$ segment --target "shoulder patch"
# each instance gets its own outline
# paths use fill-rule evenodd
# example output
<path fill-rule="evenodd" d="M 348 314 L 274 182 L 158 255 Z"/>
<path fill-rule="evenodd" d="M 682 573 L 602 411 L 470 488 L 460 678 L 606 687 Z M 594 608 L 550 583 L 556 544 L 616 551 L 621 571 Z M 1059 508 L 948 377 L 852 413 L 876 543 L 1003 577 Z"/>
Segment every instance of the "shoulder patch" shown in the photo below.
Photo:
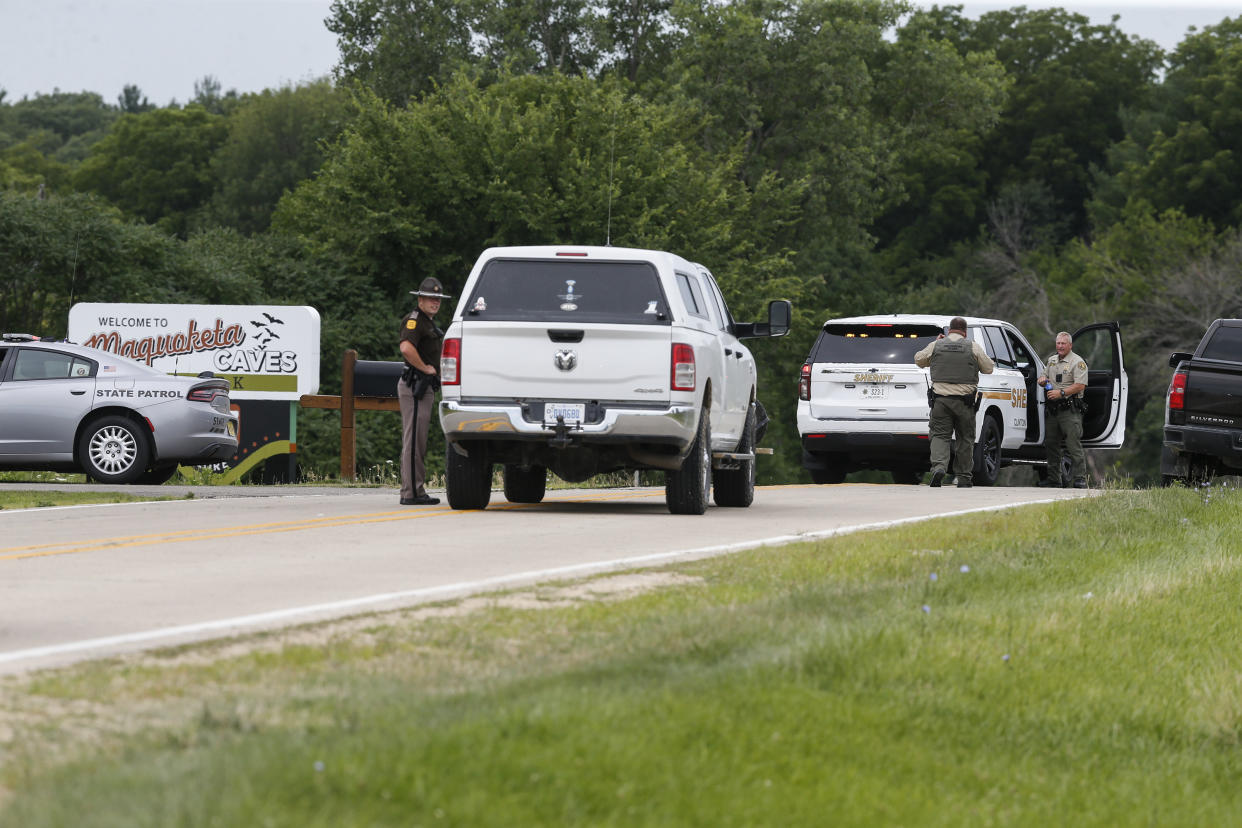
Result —
<path fill-rule="evenodd" d="M 406 326 L 407 330 L 412 330 L 416 328 L 417 324 L 416 319 L 407 319 Z"/>
<path fill-rule="evenodd" d="M 1081 370 L 1086 370 L 1086 368 L 1085 361 L 1080 361 L 1078 364 L 1078 368 Z"/>

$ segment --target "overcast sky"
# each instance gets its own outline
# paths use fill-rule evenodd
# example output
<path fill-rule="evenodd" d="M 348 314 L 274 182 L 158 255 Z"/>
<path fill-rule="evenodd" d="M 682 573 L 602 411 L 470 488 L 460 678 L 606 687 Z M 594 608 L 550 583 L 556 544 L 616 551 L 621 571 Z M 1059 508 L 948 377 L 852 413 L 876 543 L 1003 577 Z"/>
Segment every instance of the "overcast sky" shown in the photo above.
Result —
<path fill-rule="evenodd" d="M 194 96 L 194 83 L 212 74 L 225 90 L 252 92 L 327 76 L 337 61 L 336 38 L 323 27 L 332 0 L 0 0 L 0 89 L 6 89 L 8 103 L 37 93 L 91 91 L 114 103 L 125 84 L 136 84 L 153 103 L 163 106 L 174 100 L 184 103 Z M 1147 0 L 1113 3 L 1090 0 L 1057 3 L 1026 0 L 1027 8 L 1063 7 L 1089 15 L 1096 23 L 1107 23 L 1112 14 L 1121 13 L 1120 28 L 1171 49 L 1183 38 L 1189 25 L 1203 27 L 1240 12 L 1238 0 L 1187 0 L 1187 5 Z M 1022 3 L 962 2 L 969 16 Z"/>

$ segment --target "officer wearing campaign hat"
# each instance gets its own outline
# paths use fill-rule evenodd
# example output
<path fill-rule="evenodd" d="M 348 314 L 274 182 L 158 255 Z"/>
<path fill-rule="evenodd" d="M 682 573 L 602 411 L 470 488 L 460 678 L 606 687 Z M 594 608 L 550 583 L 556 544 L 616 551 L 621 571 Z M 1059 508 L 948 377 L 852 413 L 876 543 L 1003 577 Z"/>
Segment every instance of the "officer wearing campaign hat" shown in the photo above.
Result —
<path fill-rule="evenodd" d="M 417 307 L 402 320 L 399 342 L 399 348 L 407 366 L 396 388 L 402 419 L 402 454 L 400 466 L 401 488 L 400 505 L 432 505 L 440 503 L 438 498 L 428 495 L 425 489 L 425 461 L 428 433 L 438 380 L 438 372 L 443 334 L 433 321 L 443 298 L 452 298 L 444 293 L 442 285 L 435 277 L 426 277 L 412 295 L 417 297 Z"/>

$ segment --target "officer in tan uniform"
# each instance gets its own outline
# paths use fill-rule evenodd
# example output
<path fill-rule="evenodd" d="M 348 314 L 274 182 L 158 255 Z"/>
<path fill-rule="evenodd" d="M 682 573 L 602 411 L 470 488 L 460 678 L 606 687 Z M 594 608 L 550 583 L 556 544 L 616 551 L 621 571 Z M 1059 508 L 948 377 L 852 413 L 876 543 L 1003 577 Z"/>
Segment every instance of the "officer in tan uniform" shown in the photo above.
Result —
<path fill-rule="evenodd" d="M 431 276 L 422 281 L 418 291 L 410 291 L 417 299 L 417 308 L 402 320 L 399 348 L 407 366 L 396 386 L 402 420 L 402 453 L 400 467 L 401 486 L 400 505 L 434 505 L 440 502 L 438 498 L 428 495 L 425 490 L 425 459 L 430 419 L 434 406 L 443 334 L 432 320 L 445 296 L 441 283 Z"/>
<path fill-rule="evenodd" d="M 939 487 L 948 470 L 950 458 L 950 440 L 956 435 L 957 444 L 953 459 L 953 469 L 959 488 L 973 487 L 973 445 L 976 425 L 975 406 L 979 373 L 993 373 L 994 363 L 977 341 L 966 339 L 967 323 L 963 317 L 955 317 L 950 321 L 948 336 L 942 335 L 915 355 L 916 365 L 931 368 L 932 398 L 929 420 L 930 448 L 932 471 L 930 486 Z"/>
<path fill-rule="evenodd" d="M 1087 488 L 1086 457 L 1081 444 L 1085 406 L 1084 394 L 1088 380 L 1088 367 L 1084 360 L 1072 350 L 1072 336 L 1063 330 L 1056 336 L 1056 351 L 1047 361 L 1047 368 L 1038 381 L 1046 390 L 1045 423 L 1045 446 L 1048 464 L 1047 486 L 1059 487 L 1063 485 L 1061 477 L 1062 453 L 1068 454 L 1072 464 L 1073 487 Z"/>

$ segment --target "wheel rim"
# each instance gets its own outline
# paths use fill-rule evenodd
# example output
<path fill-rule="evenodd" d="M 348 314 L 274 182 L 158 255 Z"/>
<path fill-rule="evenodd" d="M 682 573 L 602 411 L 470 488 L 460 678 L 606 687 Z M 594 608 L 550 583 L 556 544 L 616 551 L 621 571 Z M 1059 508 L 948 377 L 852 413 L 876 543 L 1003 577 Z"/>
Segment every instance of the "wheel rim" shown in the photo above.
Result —
<path fill-rule="evenodd" d="M 709 447 L 706 441 L 702 441 L 700 453 L 701 461 L 701 488 L 705 496 L 710 489 L 712 467 L 710 451 Z"/>
<path fill-rule="evenodd" d="M 999 464 L 1000 442 L 994 430 L 989 429 L 984 450 L 984 465 L 989 477 L 995 475 L 999 468 Z"/>
<path fill-rule="evenodd" d="M 120 426 L 108 426 L 96 432 L 90 440 L 89 453 L 92 465 L 101 472 L 110 475 L 122 473 L 133 467 L 137 456 L 138 446 L 134 435 L 128 430 Z"/>

